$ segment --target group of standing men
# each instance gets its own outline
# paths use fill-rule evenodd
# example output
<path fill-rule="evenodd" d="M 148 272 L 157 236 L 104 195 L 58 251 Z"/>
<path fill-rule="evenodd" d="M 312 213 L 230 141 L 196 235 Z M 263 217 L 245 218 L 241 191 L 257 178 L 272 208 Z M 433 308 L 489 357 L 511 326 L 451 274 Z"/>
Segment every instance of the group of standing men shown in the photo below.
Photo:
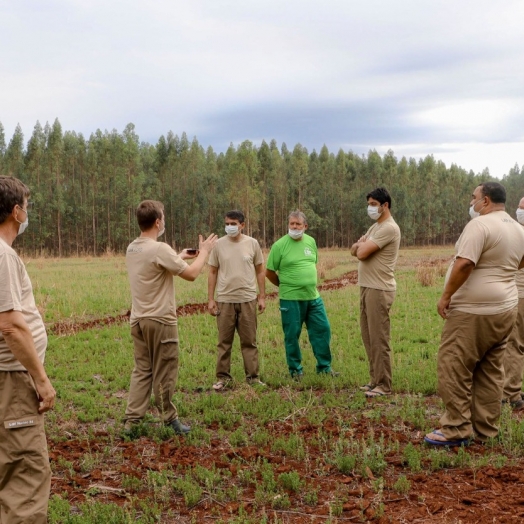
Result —
<path fill-rule="evenodd" d="M 126 257 L 132 296 L 131 333 L 134 344 L 134 365 L 125 417 L 125 430 L 129 435 L 144 418 L 152 392 L 164 423 L 182 436 L 191 430 L 179 420 L 172 398 L 178 374 L 178 335 L 173 275 L 192 282 L 198 277 L 209 255 L 208 310 L 217 319 L 218 349 L 215 390 L 222 391 L 230 381 L 231 348 L 236 330 L 239 335 L 247 383 L 261 386 L 256 338 L 257 314 L 265 311 L 265 277 L 278 287 L 286 357 L 290 376 L 299 381 L 304 374 L 299 339 L 304 322 L 317 364 L 316 373 L 337 376 L 331 367 L 330 328 L 324 305 L 317 289 L 317 245 L 307 233 L 307 218 L 300 210 L 290 213 L 288 234 L 279 239 L 270 250 L 266 270 L 259 242 L 243 233 L 246 218 L 237 210 L 225 214 L 225 237 L 199 237 L 199 249 L 185 249 L 179 254 L 158 239 L 165 230 L 164 206 L 158 201 L 146 200 L 139 204 L 136 214 L 141 235 L 128 246 Z M 489 182 L 476 187 L 470 207 L 471 219 L 456 244 L 456 255 L 447 276 L 438 311 L 445 321 L 438 357 L 438 389 L 447 410 L 441 418 L 442 428 L 425 436 L 426 443 L 445 446 L 465 444 L 474 437 L 481 441 L 497 435 L 502 399 L 516 409 L 524 408 L 521 392 L 524 363 L 524 272 L 516 272 L 524 266 L 524 229 L 505 212 L 506 191 L 499 183 Z M 0 178 L 0 523 L 45 523 L 51 476 L 42 414 L 53 407 L 56 394 L 43 368 L 47 337 L 24 265 L 10 245 L 27 228 L 29 211 L 29 188 L 13 177 Z M 391 214 L 391 197 L 383 187 L 367 194 L 368 214 L 375 222 L 351 248 L 351 254 L 359 259 L 360 313 L 361 332 L 369 363 L 370 382 L 361 388 L 369 398 L 392 394 L 392 376 L 389 314 L 396 292 L 394 273 L 400 242 L 400 231 Z M 524 225 L 524 197 L 517 212 L 517 220 Z"/>

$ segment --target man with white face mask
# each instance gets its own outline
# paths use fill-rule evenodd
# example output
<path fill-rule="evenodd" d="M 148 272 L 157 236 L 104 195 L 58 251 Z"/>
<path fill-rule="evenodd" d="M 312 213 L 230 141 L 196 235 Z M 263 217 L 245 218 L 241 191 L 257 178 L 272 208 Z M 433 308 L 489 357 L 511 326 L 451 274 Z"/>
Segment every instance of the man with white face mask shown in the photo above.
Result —
<path fill-rule="evenodd" d="M 213 385 L 213 389 L 218 392 L 223 391 L 232 380 L 230 373 L 231 350 L 236 330 L 238 332 L 247 383 L 251 385 L 263 385 L 259 378 L 259 363 L 256 339 L 257 331 L 257 306 L 260 313 L 265 311 L 265 284 L 264 261 L 261 249 L 257 240 L 243 233 L 245 225 L 245 217 L 241 211 L 233 210 L 225 214 L 225 229 L 226 235 L 218 240 L 208 262 L 209 267 L 208 286 L 208 312 L 216 317 L 218 330 L 218 351 L 216 371 L 217 382 Z M 257 283 L 259 294 L 257 299 Z"/>
<path fill-rule="evenodd" d="M 23 262 L 11 247 L 16 237 L 24 231 L 28 223 L 28 187 L 16 178 L 0 176 L 0 522 L 27 522 L 42 524 L 47 523 L 47 511 L 51 477 L 44 426 L 44 413 L 54 407 L 56 393 L 43 367 L 47 344 L 46 330 L 40 314 L 35 304 L 31 283 Z"/>
<path fill-rule="evenodd" d="M 334 376 L 339 375 L 331 370 L 331 359 L 330 342 L 331 332 L 324 305 L 317 288 L 317 273 L 316 266 L 318 255 L 315 239 L 305 233 L 308 226 L 306 216 L 301 211 L 293 211 L 288 218 L 289 232 L 273 244 L 268 258 L 266 275 L 270 282 L 279 287 L 280 310 L 285 340 L 286 359 L 290 375 L 296 380 L 301 380 L 303 375 L 302 358 L 299 343 L 302 326 L 305 322 L 308 332 L 309 340 L 317 362 L 316 373 Z"/>
<path fill-rule="evenodd" d="M 395 297 L 396 285 L 394 270 L 398 256 L 401 234 L 398 226 L 391 215 L 391 197 L 385 188 L 376 188 L 366 196 L 368 205 L 367 210 L 368 216 L 375 222 L 361 238 L 351 246 L 351 254 L 359 259 L 358 274 L 358 283 L 360 287 L 360 320 L 361 334 L 368 358 L 370 379 L 369 383 L 359 388 L 370 398 L 392 394 L 392 381 L 390 337 L 390 322 L 389 313 Z"/>
<path fill-rule="evenodd" d="M 467 445 L 473 437 L 482 442 L 497 436 L 504 379 L 503 361 L 507 343 L 517 317 L 518 295 L 515 279 L 518 269 L 524 267 L 524 229 L 505 212 L 506 190 L 499 182 L 485 182 L 475 188 L 470 205 L 480 215 L 467 223 L 455 246 L 456 254 L 448 270 L 442 295 L 437 305 L 438 314 L 445 319 L 437 358 L 438 392 L 444 403 L 445 411 L 440 420 L 441 427 L 424 436 L 425 442 L 432 445 L 447 446 Z"/>
<path fill-rule="evenodd" d="M 128 247 L 126 253 L 126 262 L 131 290 L 132 304 L 130 320 L 134 349 L 134 362 L 125 417 L 124 435 L 131 437 L 136 435 L 139 423 L 143 420 L 150 403 L 151 391 L 153 391 L 155 402 L 165 425 L 171 427 L 176 434 L 182 435 L 189 432 L 190 428 L 178 420 L 177 410 L 172 400 L 178 374 L 178 353 L 179 347 L 175 295 L 173 277 L 178 276 L 187 281 L 193 281 L 197 278 L 216 242 L 217 236 L 211 233 L 205 241 L 200 234 L 198 254 L 190 254 L 185 250 L 178 254 L 166 243 L 157 240 L 165 231 L 164 205 L 160 202 L 148 199 L 140 203 L 136 211 L 137 222 L 141 233 Z M 185 260 L 195 258 L 192 264 L 188 265 Z"/>
<path fill-rule="evenodd" d="M 510 336 L 508 340 L 506 350 L 504 354 L 504 364 L 505 377 L 503 391 L 503 402 L 510 404 L 513 410 L 519 411 L 524 409 L 524 401 L 522 397 L 522 385 L 524 369 L 524 268 L 517 272 L 515 277 L 518 293 L 518 312 L 516 321 Z M 522 198 L 516 211 L 517 220 L 524 228 L 524 198 Z"/>

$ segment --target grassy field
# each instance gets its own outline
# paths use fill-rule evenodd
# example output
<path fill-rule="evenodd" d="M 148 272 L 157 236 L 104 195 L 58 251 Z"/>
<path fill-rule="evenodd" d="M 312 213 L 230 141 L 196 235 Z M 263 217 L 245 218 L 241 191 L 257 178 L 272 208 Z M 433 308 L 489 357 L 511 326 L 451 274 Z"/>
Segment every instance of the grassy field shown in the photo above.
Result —
<path fill-rule="evenodd" d="M 450 247 L 402 250 L 396 273 L 398 288 L 392 312 L 392 331 L 394 396 L 369 403 L 357 388 L 368 381 L 366 356 L 359 334 L 357 285 L 322 293 L 332 328 L 333 368 L 342 374 L 335 379 L 315 375 L 315 363 L 305 335 L 302 340 L 305 376 L 301 383 L 293 382 L 287 375 L 277 299 L 268 300 L 266 312 L 259 317 L 259 338 L 261 377 L 268 387 L 254 389 L 245 385 L 237 340 L 233 353 L 233 387 L 224 394 L 212 393 L 216 354 L 216 326 L 212 316 L 199 314 L 180 318 L 180 374 L 175 400 L 181 419 L 192 426 L 191 435 L 181 440 L 160 425 L 154 409 L 131 442 L 120 438 L 132 364 L 132 344 L 127 323 L 116 323 L 106 327 L 83 330 L 68 336 L 50 335 L 46 367 L 59 396 L 55 410 L 47 415 L 46 425 L 54 474 L 49 522 L 86 523 L 105 522 L 230 522 L 239 523 L 282 522 L 404 522 L 410 521 L 410 497 L 422 476 L 457 468 L 500 468 L 519 464 L 524 450 L 524 425 L 507 410 L 503 412 L 501 438 L 483 450 L 436 451 L 419 444 L 423 434 L 437 426 L 441 405 L 436 393 L 436 357 L 442 324 L 435 307 L 443 285 L 443 275 L 453 251 Z M 58 322 L 79 323 L 102 317 L 121 315 L 131 307 L 124 258 L 118 257 L 57 260 L 47 259 L 26 260 L 38 304 L 50 329 Z M 322 280 L 336 278 L 356 269 L 355 261 L 346 250 L 321 251 L 319 273 Z M 192 284 L 176 278 L 177 305 L 206 302 L 206 271 Z M 435 522 L 458 522 L 437 513 Z M 430 489 L 424 499 L 425 506 L 433 495 Z"/>

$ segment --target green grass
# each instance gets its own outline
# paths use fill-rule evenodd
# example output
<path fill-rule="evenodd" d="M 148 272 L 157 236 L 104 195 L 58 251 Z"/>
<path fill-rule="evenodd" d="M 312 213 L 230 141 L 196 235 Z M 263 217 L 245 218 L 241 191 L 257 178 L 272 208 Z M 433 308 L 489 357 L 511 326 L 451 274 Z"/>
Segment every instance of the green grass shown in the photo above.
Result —
<path fill-rule="evenodd" d="M 237 339 L 233 349 L 231 390 L 219 396 L 211 391 L 216 363 L 216 326 L 214 317 L 203 314 L 179 318 L 180 346 L 180 374 L 174 401 L 182 418 L 194 427 L 183 443 L 160 425 L 158 413 L 152 410 L 136 436 L 160 449 L 166 440 L 203 456 L 219 445 L 221 451 L 220 468 L 200 467 L 196 461 L 190 467 L 167 461 L 158 471 L 151 469 L 139 480 L 127 470 L 116 472 L 127 501 L 123 507 L 107 501 L 98 487 L 85 488 L 76 484 L 78 476 L 106 469 L 106 463 L 126 465 L 125 450 L 117 446 L 133 362 L 133 350 L 128 324 L 117 324 L 64 336 L 50 335 L 45 367 L 58 393 L 56 408 L 46 416 L 46 427 L 50 443 L 63 443 L 73 439 L 88 443 L 82 456 L 72 460 L 56 457 L 52 467 L 85 497 L 81 503 L 66 493 L 55 493 L 50 503 L 50 523 L 155 522 L 170 518 L 169 501 L 177 497 L 198 522 L 198 511 L 207 504 L 225 505 L 246 497 L 251 503 L 236 510 L 228 522 L 263 522 L 271 511 L 286 512 L 297 503 L 307 508 L 326 503 L 326 489 L 331 515 L 341 515 L 347 496 L 332 475 L 358 476 L 375 493 L 373 505 L 378 514 L 388 508 L 383 506 L 383 492 L 390 490 L 390 498 L 411 491 L 415 476 L 449 468 L 501 467 L 524 456 L 524 423 L 504 409 L 499 440 L 489 444 L 483 456 L 461 450 L 457 453 L 426 448 L 414 437 L 435 428 L 442 407 L 436 393 L 436 359 L 442 324 L 435 307 L 444 282 L 439 276 L 432 286 L 424 287 L 416 280 L 415 263 L 451 256 L 452 248 L 402 250 L 396 275 L 398 288 L 392 311 L 393 396 L 368 403 L 357 387 L 368 381 L 367 362 L 359 331 L 359 287 L 353 286 L 322 293 L 332 328 L 333 367 L 342 374 L 336 379 L 316 375 L 314 359 L 304 331 L 302 339 L 305 379 L 297 384 L 287 374 L 277 299 L 268 301 L 266 312 L 259 317 L 260 376 L 268 388 L 250 388 L 246 383 Z M 123 257 L 109 257 L 100 259 L 36 260 L 27 261 L 38 304 L 43 304 L 46 323 L 77 321 L 125 312 L 129 307 L 129 290 Z M 321 251 L 320 264 L 324 278 L 333 278 L 356 269 L 357 263 L 345 250 Z M 176 278 L 177 304 L 206 302 L 206 271 L 193 284 Z M 277 458 L 276 465 L 249 453 L 253 447 Z M 92 447 L 91 441 L 102 432 L 104 446 Z M 311 479 L 321 479 L 328 487 L 320 489 Z M 392 456 L 399 466 L 395 469 L 388 465 Z M 303 477 L 297 472 L 297 464 L 307 472 Z"/>

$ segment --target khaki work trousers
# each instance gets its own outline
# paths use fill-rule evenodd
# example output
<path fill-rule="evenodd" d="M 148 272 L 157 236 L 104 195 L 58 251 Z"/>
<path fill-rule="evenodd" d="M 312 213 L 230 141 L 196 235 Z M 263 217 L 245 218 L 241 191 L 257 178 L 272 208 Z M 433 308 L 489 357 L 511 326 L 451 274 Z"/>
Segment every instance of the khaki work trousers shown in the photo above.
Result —
<path fill-rule="evenodd" d="M 524 298 L 520 298 L 518 304 L 518 313 L 517 318 L 510 336 L 508 340 L 503 362 L 505 377 L 503 392 L 503 398 L 511 402 L 517 402 L 521 400 L 521 396 L 524 368 Z"/>
<path fill-rule="evenodd" d="M 131 375 L 131 380 L 127 407 L 125 414 L 125 421 L 138 422 L 143 419 L 150 403 L 151 391 L 153 391 L 155 404 L 160 412 L 164 423 L 168 423 L 177 418 L 177 411 L 172 399 L 178 375 L 178 359 L 179 351 L 178 330 L 176 325 L 168 325 L 149 319 L 143 319 L 130 329 L 134 344 L 134 357 L 135 365 Z"/>
<path fill-rule="evenodd" d="M 494 315 L 478 315 L 452 310 L 444 324 L 438 355 L 437 367 L 438 381 L 438 392 L 445 404 L 445 411 L 440 420 L 443 434 L 449 440 L 468 438 L 472 437 L 474 431 L 478 440 L 485 440 L 489 437 L 495 437 L 498 433 L 497 425 L 501 410 L 502 391 L 504 378 L 503 359 L 507 341 L 511 333 L 517 313 L 517 307 L 506 312 Z"/>
<path fill-rule="evenodd" d="M 216 375 L 219 380 L 228 380 L 232 378 L 230 374 L 231 350 L 236 329 L 239 336 L 245 374 L 248 381 L 258 378 L 259 371 L 258 350 L 256 342 L 257 324 L 257 299 L 249 302 L 241 303 L 231 303 L 217 302 L 219 313 L 216 318 L 218 330 L 218 351 L 216 371 Z"/>
<path fill-rule="evenodd" d="M 0 371 L 0 524 L 46 524 L 48 501 L 50 493 L 51 473 L 44 427 L 44 416 L 38 413 L 39 402 L 32 378 L 26 371 Z"/>
<path fill-rule="evenodd" d="M 361 334 L 367 355 L 369 364 L 370 384 L 387 394 L 392 392 L 392 372 L 390 338 L 390 310 L 395 298 L 396 292 L 380 290 L 361 286 L 360 293 L 360 320 Z"/>

